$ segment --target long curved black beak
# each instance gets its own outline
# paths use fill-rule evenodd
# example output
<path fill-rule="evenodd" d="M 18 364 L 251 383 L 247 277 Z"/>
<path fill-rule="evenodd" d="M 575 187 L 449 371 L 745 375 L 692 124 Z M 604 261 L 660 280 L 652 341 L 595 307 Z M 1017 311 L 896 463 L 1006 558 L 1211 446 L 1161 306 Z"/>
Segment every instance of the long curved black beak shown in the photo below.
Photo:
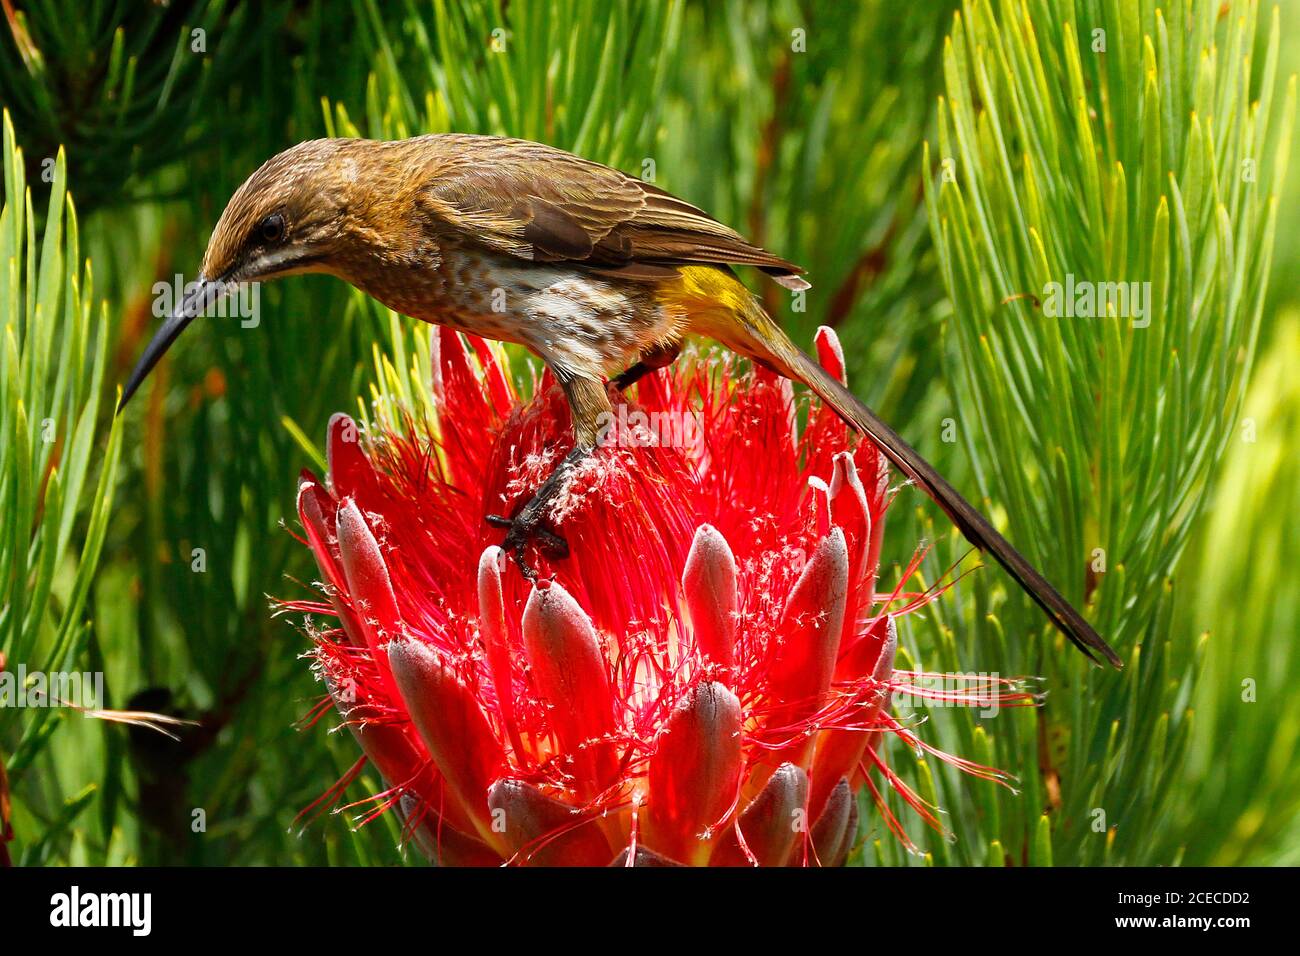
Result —
<path fill-rule="evenodd" d="M 200 274 L 195 281 L 187 286 L 181 301 L 163 323 L 145 349 L 131 374 L 115 412 L 120 413 L 151 371 L 192 320 L 205 312 L 208 307 L 220 299 L 227 292 L 227 283 L 219 279 L 211 280 Z"/>

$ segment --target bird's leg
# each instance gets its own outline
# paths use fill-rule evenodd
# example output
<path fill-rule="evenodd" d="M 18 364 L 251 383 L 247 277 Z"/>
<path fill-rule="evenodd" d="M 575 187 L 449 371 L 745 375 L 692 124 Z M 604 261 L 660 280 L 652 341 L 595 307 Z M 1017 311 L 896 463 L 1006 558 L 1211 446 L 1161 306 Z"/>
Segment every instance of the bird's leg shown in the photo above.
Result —
<path fill-rule="evenodd" d="M 508 529 L 502 544 L 503 550 L 512 555 L 524 576 L 531 580 L 536 579 L 537 571 L 528 563 L 526 551 L 529 544 L 534 541 L 549 560 L 561 560 L 568 557 L 568 544 L 562 537 L 545 524 L 545 518 L 548 508 L 563 491 L 575 467 L 592 452 L 592 448 L 575 445 L 537 489 L 531 498 L 510 518 L 495 514 L 486 515 L 486 521 L 493 526 Z"/>
<path fill-rule="evenodd" d="M 604 384 L 598 380 L 582 377 L 571 377 L 560 382 L 569 402 L 575 438 L 575 445 L 556 466 L 524 506 L 511 517 L 493 514 L 485 518 L 490 525 L 508 529 L 501 547 L 513 557 L 522 574 L 531 581 L 536 579 L 538 571 L 528 563 L 527 549 L 529 544 L 535 542 L 546 557 L 552 560 L 562 560 L 569 555 L 568 544 L 562 536 L 546 524 L 547 513 L 556 498 L 562 495 L 578 465 L 596 450 L 603 416 L 612 412 Z"/>
<path fill-rule="evenodd" d="M 625 391 L 646 375 L 656 370 L 642 361 L 638 361 L 611 380 L 611 384 L 619 391 Z"/>
<path fill-rule="evenodd" d="M 677 358 L 683 345 L 680 341 L 672 341 L 645 351 L 636 362 L 610 381 L 620 391 L 625 391 L 647 374 L 669 365 Z"/>
<path fill-rule="evenodd" d="M 561 560 L 569 556 L 567 541 L 544 523 L 546 510 L 555 498 L 562 493 L 573 471 L 580 462 L 595 451 L 601 414 L 612 411 L 604 388 L 597 396 L 595 383 L 590 379 L 580 378 L 562 383 L 570 404 L 577 443 L 541 485 L 530 500 L 511 518 L 493 514 L 487 516 L 488 524 L 508 529 L 502 548 L 512 555 L 524 576 L 534 581 L 537 571 L 527 563 L 526 549 L 530 541 L 536 541 L 543 554 L 553 560 Z M 680 353 L 681 342 L 673 342 L 645 351 L 640 359 L 610 381 L 617 390 L 624 391 L 646 375 L 672 363 Z M 590 433 L 590 444 L 583 436 Z"/>

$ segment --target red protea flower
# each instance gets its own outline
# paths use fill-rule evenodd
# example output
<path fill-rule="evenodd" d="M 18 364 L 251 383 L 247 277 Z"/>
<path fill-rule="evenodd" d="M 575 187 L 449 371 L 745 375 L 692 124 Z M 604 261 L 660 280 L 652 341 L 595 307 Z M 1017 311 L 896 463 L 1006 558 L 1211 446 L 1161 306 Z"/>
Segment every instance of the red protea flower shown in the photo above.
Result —
<path fill-rule="evenodd" d="M 329 423 L 329 484 L 304 472 L 297 504 L 306 542 L 316 556 L 328 602 L 286 602 L 285 608 L 337 617 L 338 627 L 315 634 L 315 664 L 365 756 L 329 796 L 337 796 L 369 759 L 387 783 L 370 817 L 393 807 L 425 854 L 446 865 L 841 864 L 856 842 L 859 791 L 866 788 L 900 837 L 873 778 L 878 775 L 936 826 L 934 812 L 889 771 L 878 749 L 884 731 L 925 746 L 890 714 L 891 693 L 921 687 L 915 675 L 895 671 L 896 617 L 931 601 L 935 594 L 876 593 L 876 575 L 889 490 L 885 460 L 823 407 L 808 408 L 804 428 L 790 383 L 758 370 L 739 373 L 725 357 L 690 358 L 641 382 L 636 404 L 619 397 L 600 452 L 577 474 L 552 517 L 571 548 L 568 559 L 547 566 L 534 587 L 504 557 L 484 516 L 514 511 L 570 445 L 568 411 L 560 391 L 544 376 L 527 404 L 517 398 L 495 346 L 442 329 L 435 333 L 435 421 L 409 421 L 401 433 L 359 435 L 353 420 L 338 415 Z M 822 363 L 843 378 L 843 359 L 833 333 L 822 329 L 817 342 Z M 996 779 L 998 772 L 954 759 L 968 771 Z M 1002 703 L 1024 703 L 1030 696 L 1011 688 Z M 984 704 L 996 680 L 973 691 Z"/>

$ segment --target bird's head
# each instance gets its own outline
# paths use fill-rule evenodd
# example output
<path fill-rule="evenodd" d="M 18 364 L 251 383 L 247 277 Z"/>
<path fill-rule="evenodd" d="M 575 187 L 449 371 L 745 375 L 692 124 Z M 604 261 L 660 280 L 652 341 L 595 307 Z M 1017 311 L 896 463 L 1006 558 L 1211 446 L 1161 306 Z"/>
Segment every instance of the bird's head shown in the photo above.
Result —
<path fill-rule="evenodd" d="M 349 210 L 364 161 L 365 140 L 325 139 L 303 142 L 275 156 L 254 172 L 232 196 L 211 235 L 200 272 L 143 352 L 118 403 L 120 410 L 183 330 L 196 318 L 239 284 L 310 272 L 334 272 L 348 245 Z"/>
<path fill-rule="evenodd" d="M 261 281 L 286 275 L 310 272 L 328 272 L 332 258 L 340 252 L 345 239 L 349 201 L 358 177 L 361 150 L 367 143 L 358 140 L 326 139 L 303 142 L 271 158 L 249 177 L 230 199 L 210 238 L 200 273 L 209 279 L 226 282 Z"/>

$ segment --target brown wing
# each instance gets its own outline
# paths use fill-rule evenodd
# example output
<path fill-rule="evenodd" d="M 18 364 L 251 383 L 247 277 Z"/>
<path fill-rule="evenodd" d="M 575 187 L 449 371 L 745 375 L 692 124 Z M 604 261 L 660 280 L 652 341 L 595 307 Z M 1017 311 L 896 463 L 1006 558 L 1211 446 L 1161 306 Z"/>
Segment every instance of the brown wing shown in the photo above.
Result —
<path fill-rule="evenodd" d="M 655 278 L 670 274 L 672 266 L 691 263 L 751 265 L 760 268 L 782 284 L 795 289 L 809 288 L 799 267 L 747 242 L 743 237 L 694 206 L 658 188 L 610 168 L 538 143 L 504 138 L 453 134 L 430 138 L 436 147 L 419 200 L 426 214 L 437 221 L 438 230 L 457 233 L 466 241 L 529 261 L 578 263 L 636 278 Z"/>

